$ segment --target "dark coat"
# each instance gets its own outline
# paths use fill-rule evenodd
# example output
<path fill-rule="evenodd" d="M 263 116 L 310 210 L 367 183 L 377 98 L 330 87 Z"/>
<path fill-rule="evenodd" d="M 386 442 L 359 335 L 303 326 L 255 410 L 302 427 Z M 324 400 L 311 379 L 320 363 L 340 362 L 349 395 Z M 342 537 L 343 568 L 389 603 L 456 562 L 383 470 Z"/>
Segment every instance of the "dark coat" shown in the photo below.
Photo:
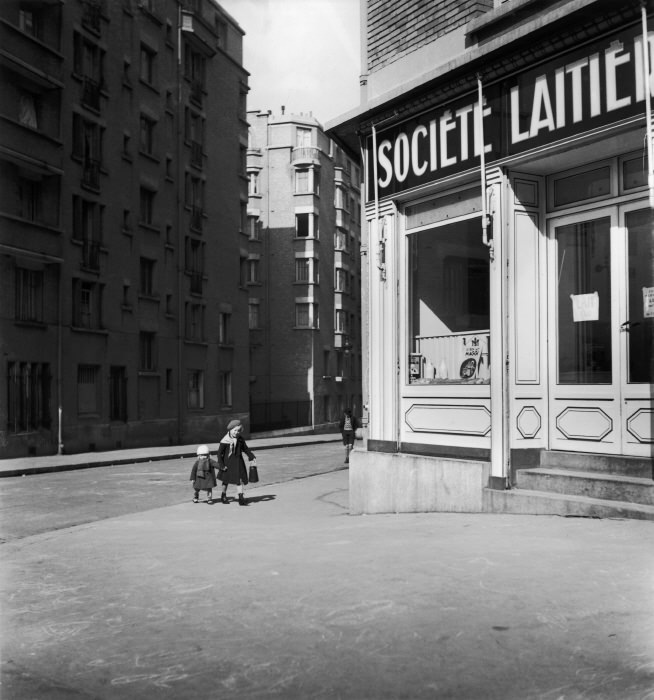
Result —
<path fill-rule="evenodd" d="M 356 431 L 359 426 L 359 421 L 354 415 L 350 415 L 352 430 L 345 430 L 345 414 L 343 414 L 340 421 L 339 426 L 342 436 L 344 445 L 354 445 Z"/>
<path fill-rule="evenodd" d="M 236 441 L 232 454 L 230 456 L 230 444 L 225 442 L 219 443 L 218 453 L 219 479 L 224 484 L 248 484 L 248 474 L 242 454 L 245 453 L 251 461 L 256 457 L 248 447 L 244 439 L 240 435 Z"/>
<path fill-rule="evenodd" d="M 193 488 L 198 491 L 201 490 L 208 491 L 217 485 L 216 476 L 215 477 L 216 462 L 210 459 L 208 460 L 208 468 L 204 476 L 198 474 L 199 459 L 197 459 L 194 464 L 191 471 L 190 480 L 193 481 Z"/>

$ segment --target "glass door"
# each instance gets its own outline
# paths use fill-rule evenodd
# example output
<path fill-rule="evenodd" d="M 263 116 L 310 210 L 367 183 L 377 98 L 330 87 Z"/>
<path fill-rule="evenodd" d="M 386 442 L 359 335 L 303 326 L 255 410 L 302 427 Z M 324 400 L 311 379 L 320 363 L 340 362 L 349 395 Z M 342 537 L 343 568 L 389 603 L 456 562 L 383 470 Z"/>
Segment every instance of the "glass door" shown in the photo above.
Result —
<path fill-rule="evenodd" d="M 619 337 L 619 282 L 616 278 L 620 239 L 616 207 L 554 219 L 550 225 L 550 316 L 549 320 L 550 358 L 550 445 L 552 449 L 590 452 L 621 453 Z"/>
<path fill-rule="evenodd" d="M 620 211 L 621 230 L 625 239 L 625 255 L 624 274 L 626 279 L 624 307 L 625 313 L 620 325 L 620 340 L 624 369 L 621 388 L 623 421 L 622 425 L 624 453 L 651 457 L 654 441 L 653 385 L 654 381 L 654 218 L 652 209 L 640 202 L 622 207 Z"/>
<path fill-rule="evenodd" d="M 642 202 L 553 219 L 550 224 L 550 312 L 549 316 L 550 364 L 550 448 L 563 450 L 649 456 L 653 446 L 652 384 L 654 377 L 654 220 L 650 209 Z"/>

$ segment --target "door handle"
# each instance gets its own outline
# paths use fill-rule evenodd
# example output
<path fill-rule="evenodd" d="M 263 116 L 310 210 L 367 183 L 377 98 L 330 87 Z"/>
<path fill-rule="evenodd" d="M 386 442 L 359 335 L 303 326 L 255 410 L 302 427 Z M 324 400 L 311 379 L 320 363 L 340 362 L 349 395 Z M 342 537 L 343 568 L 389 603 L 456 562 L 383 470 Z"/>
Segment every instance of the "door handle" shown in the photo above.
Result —
<path fill-rule="evenodd" d="M 629 332 L 633 326 L 634 327 L 640 325 L 640 322 L 636 321 L 632 321 L 628 320 L 621 324 L 620 329 L 621 332 Z"/>

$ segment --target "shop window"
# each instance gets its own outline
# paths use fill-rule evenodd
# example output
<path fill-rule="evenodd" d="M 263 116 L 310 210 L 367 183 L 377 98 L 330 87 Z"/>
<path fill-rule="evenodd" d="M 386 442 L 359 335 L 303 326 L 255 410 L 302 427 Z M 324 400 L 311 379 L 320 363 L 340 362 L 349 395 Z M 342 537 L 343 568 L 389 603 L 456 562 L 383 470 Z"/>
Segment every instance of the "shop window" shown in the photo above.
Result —
<path fill-rule="evenodd" d="M 489 262 L 487 249 L 482 242 L 480 218 L 474 217 L 469 219 L 415 233 L 409 236 L 409 269 L 410 333 L 409 382 L 417 384 L 464 384 L 489 383 L 489 336 L 490 318 L 489 295 Z"/>
<path fill-rule="evenodd" d="M 620 175 L 621 177 L 621 192 L 644 188 L 647 184 L 647 175 L 644 156 L 640 153 L 632 157 L 626 157 L 621 163 Z"/>
<path fill-rule="evenodd" d="M 608 164 L 603 166 L 571 174 L 559 176 L 553 179 L 551 191 L 551 205 L 556 208 L 568 206 L 574 203 L 586 201 L 611 195 L 611 168 Z"/>

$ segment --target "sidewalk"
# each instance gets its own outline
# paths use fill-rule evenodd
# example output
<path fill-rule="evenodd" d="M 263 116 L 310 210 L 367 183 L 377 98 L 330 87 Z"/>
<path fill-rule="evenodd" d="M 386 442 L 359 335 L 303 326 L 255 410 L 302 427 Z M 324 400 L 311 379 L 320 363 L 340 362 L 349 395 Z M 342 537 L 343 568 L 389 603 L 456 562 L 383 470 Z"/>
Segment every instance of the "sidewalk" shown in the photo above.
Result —
<path fill-rule="evenodd" d="M 116 465 L 133 463 L 186 458 L 190 458 L 196 455 L 197 444 L 190 445 L 162 446 L 84 453 L 0 459 L 0 478 Z M 308 434 L 259 437 L 255 434 L 245 440 L 253 451 L 342 441 L 340 433 Z M 218 442 L 208 444 L 212 454 L 218 449 Z"/>
<path fill-rule="evenodd" d="M 3 672 L 2 696 L 16 700 L 309 700 L 651 700 L 654 686 L 654 528 L 646 521 L 447 513 L 362 516 L 348 516 L 348 474 L 346 470 L 248 489 L 248 507 L 185 503 L 168 507 L 147 504 L 144 511 L 24 538 L 4 544 L 0 594 Z"/>

